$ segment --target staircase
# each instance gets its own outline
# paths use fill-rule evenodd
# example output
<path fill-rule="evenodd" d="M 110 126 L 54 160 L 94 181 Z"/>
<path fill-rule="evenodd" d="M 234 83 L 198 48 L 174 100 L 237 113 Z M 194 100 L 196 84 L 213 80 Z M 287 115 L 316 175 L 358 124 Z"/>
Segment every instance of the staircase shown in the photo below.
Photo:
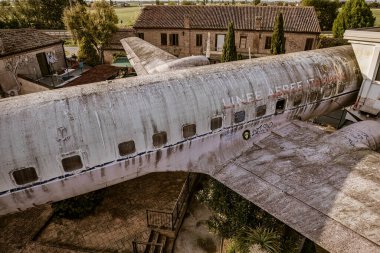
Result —
<path fill-rule="evenodd" d="M 147 241 L 143 242 L 136 240 L 133 241 L 133 253 L 171 253 L 174 245 L 174 238 L 170 238 L 156 230 L 151 230 L 149 235 L 149 239 Z"/>

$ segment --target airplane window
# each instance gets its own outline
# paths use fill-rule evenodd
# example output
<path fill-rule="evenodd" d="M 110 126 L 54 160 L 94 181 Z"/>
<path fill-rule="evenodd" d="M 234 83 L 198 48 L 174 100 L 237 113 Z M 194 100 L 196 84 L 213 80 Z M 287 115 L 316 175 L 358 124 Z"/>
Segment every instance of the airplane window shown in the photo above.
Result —
<path fill-rule="evenodd" d="M 297 106 L 301 104 L 302 102 L 302 95 L 303 94 L 299 93 L 295 95 L 294 98 L 293 102 L 293 106 Z"/>
<path fill-rule="evenodd" d="M 313 102 L 317 100 L 318 96 L 318 91 L 314 90 L 312 90 L 309 95 L 309 102 Z"/>
<path fill-rule="evenodd" d="M 153 141 L 153 145 L 154 147 L 158 147 L 162 146 L 167 143 L 167 136 L 166 132 L 161 132 L 154 134 L 152 137 Z"/>
<path fill-rule="evenodd" d="M 286 101 L 285 99 L 279 99 L 276 103 L 276 109 L 275 113 L 278 114 L 279 114 L 283 113 L 285 109 Z"/>
<path fill-rule="evenodd" d="M 188 138 L 194 136 L 196 133 L 196 125 L 194 124 L 187 124 L 189 125 L 184 125 L 182 129 L 183 137 L 184 138 Z"/>
<path fill-rule="evenodd" d="M 342 82 L 338 84 L 338 94 L 342 93 L 344 91 L 345 87 L 344 83 Z"/>
<path fill-rule="evenodd" d="M 23 185 L 38 180 L 38 177 L 35 168 L 31 167 L 27 167 L 29 168 L 25 168 L 18 170 L 14 171 L 12 174 L 15 181 L 17 185 Z"/>
<path fill-rule="evenodd" d="M 245 119 L 245 111 L 238 111 L 240 112 L 236 112 L 234 115 L 234 122 L 237 123 L 243 122 Z"/>
<path fill-rule="evenodd" d="M 212 131 L 218 129 L 222 127 L 222 117 L 214 117 L 216 118 L 212 118 L 211 121 L 211 129 Z"/>
<path fill-rule="evenodd" d="M 330 97 L 332 94 L 333 89 L 332 88 L 329 84 L 328 86 L 324 87 L 323 97 L 326 98 Z"/>
<path fill-rule="evenodd" d="M 76 156 L 69 157 L 62 159 L 62 165 L 65 172 L 69 172 L 80 169 L 83 167 L 83 164 L 80 156 L 78 155 L 74 155 Z"/>
<path fill-rule="evenodd" d="M 133 140 L 132 140 L 130 141 L 129 141 L 121 143 L 118 145 L 119 151 L 120 156 L 125 156 L 133 153 L 136 152 L 135 144 Z"/>
<path fill-rule="evenodd" d="M 260 117 L 265 115 L 266 113 L 266 105 L 260 105 L 262 106 L 258 106 L 256 109 L 256 117 Z"/>

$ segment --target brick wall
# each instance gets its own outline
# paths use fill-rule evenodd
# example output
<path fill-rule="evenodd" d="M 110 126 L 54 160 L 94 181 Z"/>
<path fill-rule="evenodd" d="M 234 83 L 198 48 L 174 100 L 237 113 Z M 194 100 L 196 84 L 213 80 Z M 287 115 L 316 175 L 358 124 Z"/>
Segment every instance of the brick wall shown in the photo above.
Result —
<path fill-rule="evenodd" d="M 210 47 L 211 51 L 216 51 L 216 42 L 217 34 L 226 34 L 227 30 L 206 30 L 184 29 L 136 29 L 136 34 L 143 33 L 144 35 L 144 40 L 176 56 L 183 57 L 202 54 L 206 51 L 208 33 L 210 33 Z M 252 55 L 258 56 L 270 55 L 270 50 L 265 48 L 266 37 L 271 37 L 273 32 L 267 31 L 235 31 L 235 39 L 238 52 L 244 55 L 248 55 L 249 49 Z M 312 49 L 315 49 L 317 45 L 318 34 L 296 33 L 285 33 L 286 41 L 286 52 L 288 53 L 301 51 L 305 50 L 306 39 L 313 39 Z M 167 42 L 169 42 L 169 34 L 178 34 L 178 46 L 165 45 L 161 45 L 161 34 L 167 34 Z M 202 34 L 202 46 L 196 46 L 196 38 L 197 34 Z M 244 38 L 246 38 L 246 42 L 244 44 Z"/>

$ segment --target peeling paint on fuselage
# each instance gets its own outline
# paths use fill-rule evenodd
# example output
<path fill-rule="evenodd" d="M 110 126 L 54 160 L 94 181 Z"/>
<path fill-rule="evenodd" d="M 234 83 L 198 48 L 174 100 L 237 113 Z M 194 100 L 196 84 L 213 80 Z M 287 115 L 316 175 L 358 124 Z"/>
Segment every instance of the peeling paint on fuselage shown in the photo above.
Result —
<path fill-rule="evenodd" d="M 0 101 L 0 165 L 0 215 L 52 201 L 56 201 L 131 179 L 151 172 L 184 170 L 212 174 L 223 164 L 240 155 L 272 129 L 292 119 L 308 119 L 354 103 L 361 81 L 361 77 L 354 54 L 350 46 L 334 48 L 200 67 L 161 74 L 143 76 L 27 95 Z M 38 180 L 27 185 L 16 185 L 12 177 L 12 171 L 32 166 L 37 170 Z M 64 171 L 61 160 L 72 155 L 81 156 L 83 168 L 69 172 Z M 136 152 L 124 157 L 119 155 L 118 144 L 131 140 L 135 142 Z M 153 146 L 152 135 L 162 131 L 167 132 L 167 142 L 161 149 Z M 254 98 L 250 101 L 241 101 L 226 107 L 224 101 L 260 92 L 261 99 Z M 182 125 L 196 124 L 196 135 L 189 139 L 182 138 Z M 210 131 L 211 118 L 221 116 L 224 124 L 220 129 Z M 279 98 L 287 100 L 282 114 L 276 114 L 276 103 Z M 234 124 L 234 113 L 245 110 L 245 120 L 238 124 Z M 266 116 L 256 117 L 256 107 L 266 105 Z M 302 94 L 302 103 L 293 107 L 296 94 Z M 252 137 L 245 141 L 242 133 L 249 130 Z"/>

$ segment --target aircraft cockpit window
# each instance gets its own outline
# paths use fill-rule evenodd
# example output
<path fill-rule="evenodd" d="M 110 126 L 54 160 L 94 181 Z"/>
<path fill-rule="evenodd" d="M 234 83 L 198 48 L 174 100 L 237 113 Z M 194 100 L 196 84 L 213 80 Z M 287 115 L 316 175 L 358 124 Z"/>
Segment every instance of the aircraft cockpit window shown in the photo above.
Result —
<path fill-rule="evenodd" d="M 135 143 L 132 139 L 131 141 L 124 142 L 119 144 L 118 147 L 120 156 L 125 156 L 136 152 Z"/>
<path fill-rule="evenodd" d="M 286 104 L 286 100 L 284 99 L 279 99 L 278 101 L 277 99 L 276 105 L 276 109 L 275 113 L 278 114 L 280 114 L 284 112 Z"/>
<path fill-rule="evenodd" d="M 30 183 L 38 180 L 38 177 L 35 168 L 31 167 L 27 167 L 29 168 L 25 168 L 17 170 L 12 173 L 12 175 L 17 185 L 22 185 Z"/>
<path fill-rule="evenodd" d="M 293 102 L 293 106 L 297 106 L 301 104 L 302 102 L 302 95 L 303 94 L 299 93 L 295 95 L 294 98 Z"/>
<path fill-rule="evenodd" d="M 194 136 L 196 133 L 196 125 L 194 124 L 187 124 L 189 125 L 184 125 L 182 128 L 183 138 L 188 138 Z"/>
<path fill-rule="evenodd" d="M 262 106 L 258 106 L 256 109 L 256 117 L 260 117 L 265 115 L 266 113 L 266 105 L 260 105 Z"/>
<path fill-rule="evenodd" d="M 80 156 L 78 155 L 74 155 L 76 156 L 73 156 L 62 159 L 62 165 L 65 172 L 69 172 L 83 168 L 83 164 Z"/>
<path fill-rule="evenodd" d="M 238 111 L 240 112 L 236 112 L 234 115 L 234 122 L 237 123 L 243 122 L 245 119 L 245 111 Z"/>
<path fill-rule="evenodd" d="M 218 129 L 222 127 L 222 117 L 214 117 L 216 118 L 212 118 L 211 121 L 211 129 L 212 131 Z"/>
<path fill-rule="evenodd" d="M 165 132 L 161 132 L 157 133 L 152 136 L 153 142 L 153 146 L 156 147 L 160 147 L 167 143 L 167 133 Z"/>

